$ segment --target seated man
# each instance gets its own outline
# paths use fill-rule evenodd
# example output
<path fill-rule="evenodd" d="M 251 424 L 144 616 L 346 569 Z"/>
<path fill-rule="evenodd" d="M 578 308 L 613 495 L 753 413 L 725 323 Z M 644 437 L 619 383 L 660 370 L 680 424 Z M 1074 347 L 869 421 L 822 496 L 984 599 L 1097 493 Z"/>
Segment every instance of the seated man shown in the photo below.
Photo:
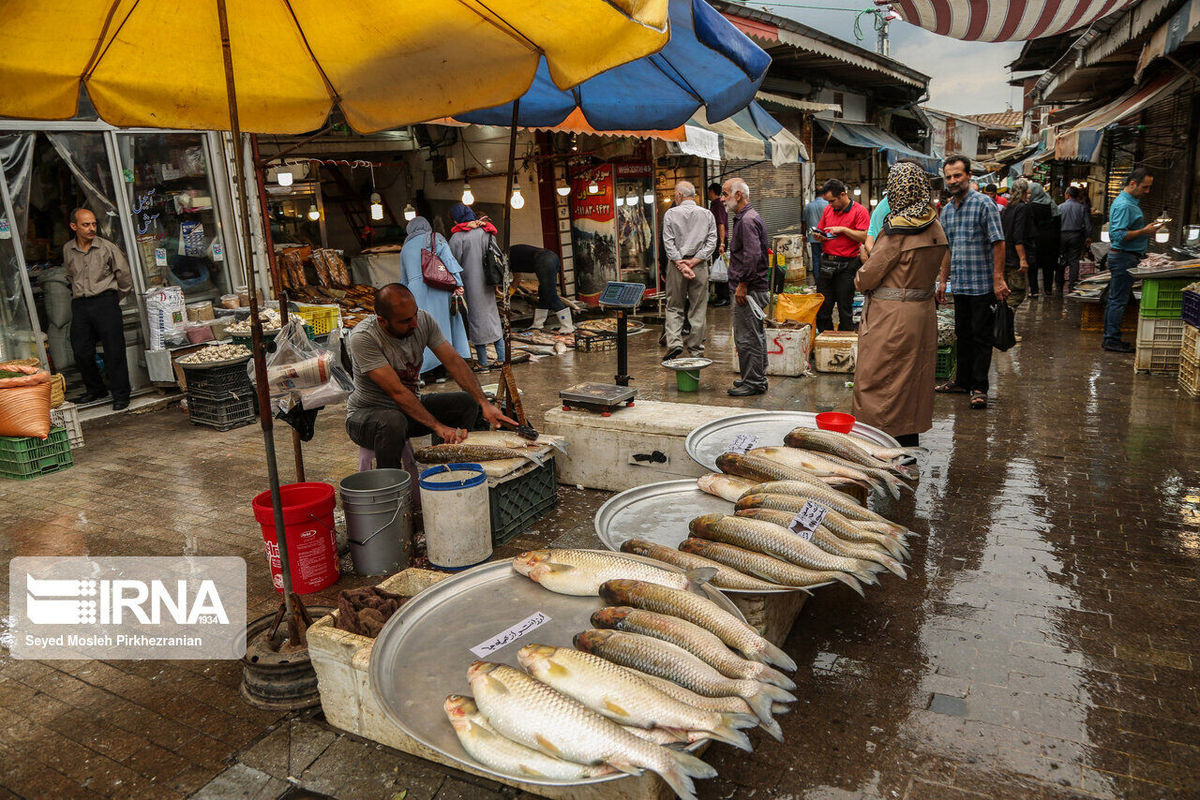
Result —
<path fill-rule="evenodd" d="M 465 439 L 468 431 L 483 429 L 485 422 L 495 428 L 502 422 L 516 424 L 487 400 L 471 369 L 452 347 L 429 314 L 418 308 L 413 294 L 405 287 L 394 282 L 375 291 L 376 316 L 365 320 L 355 327 L 349 338 L 355 388 L 347 402 L 347 431 L 352 442 L 375 451 L 378 468 L 403 468 L 401 454 L 407 439 L 433 433 L 434 442 L 458 443 Z M 466 391 L 417 395 L 417 383 L 426 347 L 434 352 L 456 383 Z"/>

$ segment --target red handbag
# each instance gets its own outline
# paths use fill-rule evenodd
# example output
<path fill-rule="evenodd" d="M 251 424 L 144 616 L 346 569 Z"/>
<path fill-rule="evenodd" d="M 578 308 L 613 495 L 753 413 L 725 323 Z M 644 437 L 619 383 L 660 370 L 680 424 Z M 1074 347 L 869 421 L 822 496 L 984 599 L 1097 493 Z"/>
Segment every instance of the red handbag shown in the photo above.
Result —
<path fill-rule="evenodd" d="M 458 283 L 442 261 L 436 253 L 436 234 L 431 231 L 429 249 L 421 249 L 421 267 L 424 283 L 429 287 L 447 291 L 452 291 L 458 288 Z"/>

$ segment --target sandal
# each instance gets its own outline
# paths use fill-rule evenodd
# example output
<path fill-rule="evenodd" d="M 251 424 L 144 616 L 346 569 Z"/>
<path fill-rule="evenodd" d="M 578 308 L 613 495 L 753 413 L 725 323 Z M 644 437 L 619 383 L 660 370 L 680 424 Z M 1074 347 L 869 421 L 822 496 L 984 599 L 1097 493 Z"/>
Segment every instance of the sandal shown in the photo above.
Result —
<path fill-rule="evenodd" d="M 953 394 L 964 393 L 962 394 L 968 393 L 968 390 L 952 381 L 947 382 L 935 387 L 935 393 L 948 393 Z"/>
<path fill-rule="evenodd" d="M 974 409 L 986 409 L 988 404 L 987 395 L 981 391 L 971 391 L 970 407 Z"/>

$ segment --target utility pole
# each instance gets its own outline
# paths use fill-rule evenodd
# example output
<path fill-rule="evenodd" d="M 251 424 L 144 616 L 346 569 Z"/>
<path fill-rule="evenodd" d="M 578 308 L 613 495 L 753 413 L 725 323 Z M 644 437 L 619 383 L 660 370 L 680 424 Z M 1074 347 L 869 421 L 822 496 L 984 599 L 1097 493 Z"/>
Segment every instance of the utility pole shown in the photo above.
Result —
<path fill-rule="evenodd" d="M 889 20 L 889 14 L 885 12 L 876 11 L 878 21 L 876 26 L 877 34 L 877 53 L 886 57 L 890 57 Z"/>

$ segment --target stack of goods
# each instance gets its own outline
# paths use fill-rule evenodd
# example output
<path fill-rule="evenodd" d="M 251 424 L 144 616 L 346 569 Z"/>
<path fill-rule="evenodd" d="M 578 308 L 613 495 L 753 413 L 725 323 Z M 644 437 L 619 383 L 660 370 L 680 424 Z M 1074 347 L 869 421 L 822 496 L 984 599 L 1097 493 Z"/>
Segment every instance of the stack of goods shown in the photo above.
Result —
<path fill-rule="evenodd" d="M 937 329 L 938 333 L 935 378 L 939 380 L 951 380 L 955 377 L 957 348 L 953 307 L 946 307 L 937 310 Z"/>
<path fill-rule="evenodd" d="M 349 288 L 352 284 L 348 269 L 339 250 L 304 247 L 283 247 L 278 250 L 277 259 L 281 283 L 288 290 L 300 290 L 313 285 L 333 289 Z"/>
<path fill-rule="evenodd" d="M 515 570 L 550 591 L 573 596 L 597 596 L 608 605 L 591 614 L 592 629 L 576 633 L 573 648 L 533 644 L 521 648 L 517 658 L 523 670 L 497 663 L 476 660 L 467 672 L 474 698 L 450 695 L 443 706 L 467 754 L 486 767 L 519 778 L 582 780 L 608 774 L 656 772 L 680 798 L 695 799 L 693 778 L 714 777 L 716 770 L 680 748 L 708 739 L 751 750 L 751 744 L 743 729 L 759 726 L 781 741 L 783 735 L 773 715 L 786 712 L 794 682 L 779 669 L 795 671 L 794 661 L 741 620 L 712 601 L 692 591 L 696 583 L 714 575 L 712 570 L 685 572 L 612 553 L 560 549 L 526 552 L 512 562 Z"/>
<path fill-rule="evenodd" d="M 1135 370 L 1154 374 L 1177 375 L 1179 370 L 1184 328 L 1182 317 L 1182 294 L 1185 287 L 1193 282 L 1193 278 L 1152 278 L 1143 276 L 1142 280 L 1136 343 Z M 1138 271 L 1145 269 L 1139 264 Z"/>
<path fill-rule="evenodd" d="M 49 374 L 36 365 L 36 359 L 33 364 L 22 361 L 0 363 L 0 478 L 28 479 L 70 467 L 73 463 L 68 432 L 64 427 L 51 427 L 51 379 Z"/>
<path fill-rule="evenodd" d="M 345 289 L 334 289 L 308 286 L 289 291 L 289 300 L 317 305 L 337 304 L 341 309 L 342 327 L 352 328 L 369 316 L 374 314 L 374 288 L 363 285 L 352 285 Z"/>
<path fill-rule="evenodd" d="M 1200 398 L 1200 281 L 1185 286 L 1182 292 L 1182 308 L 1181 313 L 1183 325 L 1178 380 L 1181 391 L 1192 398 Z"/>
<path fill-rule="evenodd" d="M 252 423 L 255 417 L 254 392 L 244 364 L 251 356 L 250 350 L 240 344 L 214 344 L 177 360 L 185 372 L 189 418 L 192 423 L 224 431 Z"/>

